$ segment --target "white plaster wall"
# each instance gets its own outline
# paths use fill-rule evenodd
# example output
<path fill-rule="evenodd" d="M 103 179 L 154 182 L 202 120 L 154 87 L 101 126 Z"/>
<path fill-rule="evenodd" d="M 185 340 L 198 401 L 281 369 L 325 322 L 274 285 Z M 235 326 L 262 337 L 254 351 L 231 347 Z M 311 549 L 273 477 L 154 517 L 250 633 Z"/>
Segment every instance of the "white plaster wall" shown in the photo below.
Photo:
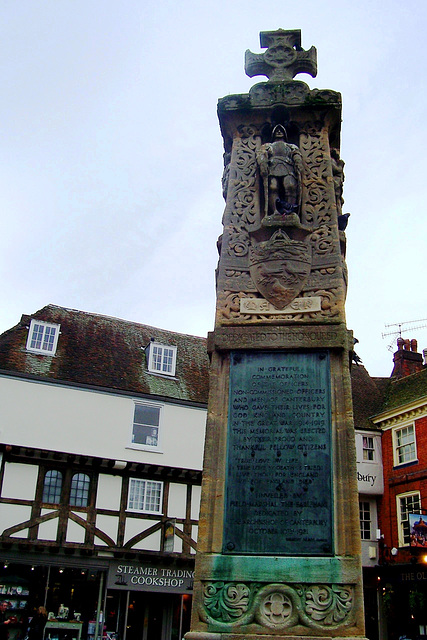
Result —
<path fill-rule="evenodd" d="M 70 519 L 69 518 L 67 523 L 66 540 L 67 542 L 80 543 L 84 543 L 86 531 L 84 527 Z M 80 516 L 84 514 L 78 514 Z"/>
<path fill-rule="evenodd" d="M 30 519 L 31 513 L 31 507 L 18 505 L 0 504 L 0 530 L 2 534 L 4 530 L 24 522 Z M 23 538 L 27 538 L 28 534 L 28 528 L 12 535 L 14 537 Z"/>
<path fill-rule="evenodd" d="M 144 539 L 137 544 L 133 547 L 140 550 L 152 550 L 159 551 L 161 542 L 161 533 L 162 532 L 158 531 Z"/>
<path fill-rule="evenodd" d="M 360 494 L 382 495 L 384 492 L 383 471 L 381 441 L 381 435 L 375 432 L 362 431 L 364 432 L 356 432 L 355 436 L 356 440 L 357 472 L 358 490 Z M 373 437 L 374 443 L 374 461 L 369 461 L 363 460 L 363 436 Z"/>
<path fill-rule="evenodd" d="M 27 381 L 0 376 L 0 405 L 2 409 L 2 422 L 0 428 L 0 440 L 8 444 L 32 447 L 40 447 L 63 452 L 92 455 L 111 459 L 196 469 L 202 469 L 203 446 L 205 430 L 206 410 L 165 403 L 162 417 L 161 432 L 162 453 L 132 449 L 130 440 L 134 409 L 133 398 L 99 392 L 80 390 L 52 384 Z M 28 416 L 28 407 L 31 407 L 31 420 Z"/>
<path fill-rule="evenodd" d="M 96 508 L 101 509 L 119 510 L 120 506 L 120 502 L 122 482 L 122 478 L 118 476 L 112 476 L 104 474 L 99 474 L 96 504 Z"/>
<path fill-rule="evenodd" d="M 58 524 L 59 522 L 58 518 L 55 518 L 42 523 L 39 525 L 39 529 L 38 538 L 45 540 L 55 541 L 57 537 Z M 52 512 L 52 510 L 46 509 L 41 510 L 41 515 L 45 515 Z"/>
<path fill-rule="evenodd" d="M 151 520 L 136 519 L 127 517 L 125 527 L 125 543 L 141 532 L 149 528 L 155 524 L 155 521 Z M 161 531 L 159 530 L 137 544 L 132 548 L 139 549 L 159 551 L 160 550 L 161 536 Z"/>
<path fill-rule="evenodd" d="M 3 497 L 17 499 L 34 500 L 35 496 L 35 492 L 38 473 L 38 466 L 23 464 L 6 462 L 4 468 L 4 476 L 1 495 Z"/>
<path fill-rule="evenodd" d="M 200 505 L 201 493 L 201 486 L 193 485 L 192 489 L 191 510 L 191 520 L 198 520 L 199 518 Z"/>
<path fill-rule="evenodd" d="M 118 527 L 119 523 L 119 518 L 114 516 L 97 515 L 96 520 L 96 527 L 111 538 L 117 544 Z M 96 537 L 96 544 L 103 545 L 107 545 L 104 541 Z"/>
<path fill-rule="evenodd" d="M 174 547 L 173 551 L 175 552 L 182 553 L 183 545 L 183 540 L 176 535 L 174 537 Z M 182 533 L 183 529 L 183 526 L 181 525 L 176 525 L 175 530 L 180 530 Z"/>
<path fill-rule="evenodd" d="M 192 528 L 192 538 L 196 543 L 198 539 L 198 526 L 193 525 Z M 195 550 L 191 549 L 191 553 L 195 553 Z"/>
<path fill-rule="evenodd" d="M 169 496 L 168 505 L 167 516 L 173 518 L 185 518 L 186 508 L 186 502 L 187 486 L 182 484 L 170 483 L 169 488 Z"/>

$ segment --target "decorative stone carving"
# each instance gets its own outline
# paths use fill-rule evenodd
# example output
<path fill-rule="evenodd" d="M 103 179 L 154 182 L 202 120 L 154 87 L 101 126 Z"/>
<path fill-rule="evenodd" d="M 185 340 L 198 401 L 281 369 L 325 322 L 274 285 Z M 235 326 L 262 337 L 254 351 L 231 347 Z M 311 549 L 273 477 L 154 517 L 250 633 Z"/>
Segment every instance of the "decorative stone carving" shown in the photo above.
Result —
<path fill-rule="evenodd" d="M 210 619 L 225 623 L 233 622 L 239 619 L 239 624 L 244 624 L 253 618 L 253 614 L 247 612 L 251 603 L 254 586 L 249 586 L 242 583 L 237 583 L 216 582 L 204 584 L 204 603 L 205 609 L 202 613 L 202 620 L 207 621 Z"/>
<path fill-rule="evenodd" d="M 311 238 L 315 248 L 315 251 L 320 255 L 331 253 L 334 249 L 334 237 L 331 228 L 326 225 L 322 225 L 322 226 L 315 230 L 312 235 Z"/>
<path fill-rule="evenodd" d="M 295 590 L 284 585 L 271 585 L 262 588 L 257 598 L 257 608 L 255 614 L 257 622 L 262 626 L 272 629 L 282 629 L 294 626 L 298 623 L 298 603 L 296 600 L 296 594 Z"/>
<path fill-rule="evenodd" d="M 333 626 L 338 625 L 346 619 L 351 612 L 354 594 L 347 586 L 334 585 L 330 587 L 323 585 L 314 585 L 305 590 L 305 613 L 313 624 L 321 624 L 325 626 Z"/>
<path fill-rule="evenodd" d="M 310 98 L 311 102 L 320 103 L 326 103 L 330 104 L 332 103 L 341 104 L 342 101 L 340 93 L 332 90 L 318 89 L 314 89 L 310 91 Z"/>
<path fill-rule="evenodd" d="M 328 177 L 330 181 L 330 159 L 327 141 L 322 134 L 322 126 L 320 122 L 311 120 L 303 123 L 300 138 L 300 147 L 303 158 L 305 170 L 303 178 L 305 195 L 303 208 L 307 217 L 305 222 L 312 223 L 315 228 L 324 223 L 331 223 L 332 217 L 331 207 L 334 203 L 332 184 L 328 185 Z"/>
<path fill-rule="evenodd" d="M 227 279 L 227 284 L 230 290 L 236 291 L 240 291 L 255 292 L 256 288 L 251 278 L 248 270 L 238 270 L 228 269 L 224 272 Z"/>
<path fill-rule="evenodd" d="M 236 140 L 234 145 L 233 154 L 234 168 L 230 172 L 230 185 L 227 200 L 227 209 L 231 211 L 230 220 L 234 232 L 241 234 L 242 238 L 245 237 L 247 245 L 249 245 L 249 238 L 248 233 L 250 228 L 257 220 L 259 207 L 258 206 L 257 166 L 255 153 L 258 145 L 257 139 L 253 136 L 243 137 Z"/>
<path fill-rule="evenodd" d="M 314 312 L 321 309 L 321 297 L 302 297 L 294 299 L 284 310 L 278 310 L 266 300 L 260 298 L 248 297 L 240 300 L 240 311 L 244 313 L 262 315 L 281 314 L 285 313 L 290 315 Z"/>
<path fill-rule="evenodd" d="M 222 193 L 225 200 L 227 199 L 227 195 L 229 182 L 230 166 L 231 157 L 231 153 L 227 152 L 223 154 L 224 162 L 224 168 L 222 178 Z"/>
<path fill-rule="evenodd" d="M 322 630 L 326 633 L 328 629 L 334 630 L 353 624 L 354 590 L 353 585 L 297 584 L 266 584 L 235 582 L 218 582 L 203 583 L 203 605 L 199 611 L 200 619 L 210 624 L 211 628 L 220 630 L 233 629 L 251 624 L 255 624 L 261 628 L 260 632 L 265 633 L 262 629 L 289 630 L 298 625 L 310 629 Z"/>
<path fill-rule="evenodd" d="M 278 171 L 274 164 L 276 143 L 279 149 L 287 143 L 279 125 L 271 141 L 261 145 L 261 135 L 267 122 L 240 123 L 234 136 L 231 160 L 228 165 L 229 154 L 225 158 L 224 187 L 227 191 L 222 248 L 218 285 L 224 305 L 218 308 L 218 319 L 254 322 L 296 319 L 311 320 L 339 315 L 339 304 L 344 301 L 346 278 L 341 239 L 338 235 L 336 195 L 339 187 L 337 171 L 334 178 L 327 129 L 321 120 L 307 114 L 303 121 L 292 122 L 293 132 L 299 130 L 298 145 L 287 146 L 289 166 L 279 152 Z M 297 295 L 312 296 L 321 290 L 322 310 L 299 315 L 279 314 Z M 265 299 L 277 309 L 274 314 L 248 314 L 240 309 L 240 300 L 254 294 L 260 300 Z M 268 86 L 299 84 L 294 82 L 272 83 Z"/>
<path fill-rule="evenodd" d="M 298 105 L 304 103 L 308 98 L 310 94 L 310 89 L 306 83 L 299 81 L 290 81 L 292 82 L 270 83 L 259 83 L 250 89 L 249 94 L 252 106 L 262 106 L 276 104 Z"/>
<path fill-rule="evenodd" d="M 311 47 L 307 52 L 301 48 L 301 30 L 280 30 L 260 33 L 260 40 L 261 48 L 267 48 L 267 51 L 261 54 L 255 54 L 248 50 L 245 54 L 245 71 L 248 76 L 265 75 L 271 80 L 276 81 L 291 80 L 299 73 L 307 73 L 314 77 L 317 73 L 317 53 L 315 47 Z"/>

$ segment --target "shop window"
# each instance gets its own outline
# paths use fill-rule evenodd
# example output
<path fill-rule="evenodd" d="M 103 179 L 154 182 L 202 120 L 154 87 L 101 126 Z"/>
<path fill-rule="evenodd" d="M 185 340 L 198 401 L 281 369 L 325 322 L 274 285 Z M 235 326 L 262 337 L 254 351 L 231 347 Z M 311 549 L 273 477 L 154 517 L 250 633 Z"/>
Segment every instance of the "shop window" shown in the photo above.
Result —
<path fill-rule="evenodd" d="M 393 430 L 394 459 L 394 464 L 395 466 L 417 461 L 415 430 L 414 424 Z"/>
<path fill-rule="evenodd" d="M 137 448 L 142 448 L 151 450 L 159 448 L 160 424 L 161 412 L 162 406 L 143 403 L 135 403 L 132 433 L 132 445 Z"/>
<path fill-rule="evenodd" d="M 45 503 L 56 504 L 60 503 L 62 490 L 63 479 L 62 472 L 55 470 L 50 470 L 46 472 L 44 480 L 43 489 L 42 501 Z"/>
<path fill-rule="evenodd" d="M 82 473 L 78 473 L 73 475 L 71 480 L 70 499 L 70 505 L 73 506 L 85 507 L 88 505 L 90 484 L 90 479 L 88 475 Z"/>
<path fill-rule="evenodd" d="M 177 348 L 173 346 L 167 346 L 153 341 L 151 341 L 146 349 L 148 368 L 150 372 L 168 376 L 174 376 L 176 367 L 176 358 Z"/>
<path fill-rule="evenodd" d="M 372 437 L 367 436 L 363 436 L 362 441 L 363 445 L 363 460 L 366 461 L 374 461 L 374 438 Z"/>
<path fill-rule="evenodd" d="M 32 319 L 30 325 L 27 341 L 26 348 L 28 351 L 48 355 L 55 355 L 59 334 L 60 325 L 54 324 Z"/>
<path fill-rule="evenodd" d="M 360 528 L 362 540 L 371 540 L 371 514 L 370 503 L 367 501 L 360 501 L 359 504 Z"/>
<path fill-rule="evenodd" d="M 421 513 L 421 501 L 419 492 L 413 492 L 411 493 L 407 493 L 396 496 L 397 504 L 397 516 L 398 526 L 399 546 L 410 545 L 410 531 L 409 514 L 417 514 Z"/>
<path fill-rule="evenodd" d="M 161 513 L 163 486 L 163 482 L 131 478 L 129 481 L 128 510 L 132 511 L 148 513 Z"/>

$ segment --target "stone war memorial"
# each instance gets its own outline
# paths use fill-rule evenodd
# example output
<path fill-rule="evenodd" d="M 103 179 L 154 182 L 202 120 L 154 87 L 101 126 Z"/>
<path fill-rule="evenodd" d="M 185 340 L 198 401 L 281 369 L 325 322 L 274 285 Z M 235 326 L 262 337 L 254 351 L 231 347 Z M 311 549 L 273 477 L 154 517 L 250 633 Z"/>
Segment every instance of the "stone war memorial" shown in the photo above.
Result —
<path fill-rule="evenodd" d="M 342 213 L 343 162 L 340 158 L 341 95 L 335 91 L 312 89 L 294 76 L 304 72 L 316 77 L 316 49 L 303 50 L 300 30 L 261 32 L 261 54 L 246 52 L 245 68 L 248 76 L 265 75 L 268 79 L 253 86 L 248 94 L 228 96 L 219 100 L 218 112 L 225 149 L 223 187 L 226 204 L 218 253 L 216 324 L 207 341 L 211 360 L 207 434 L 191 629 L 186 640 L 251 640 L 273 638 L 363 638 L 364 630 L 355 447 L 349 370 L 354 338 L 346 327 L 344 304 L 347 284 L 345 227 L 349 216 Z"/>

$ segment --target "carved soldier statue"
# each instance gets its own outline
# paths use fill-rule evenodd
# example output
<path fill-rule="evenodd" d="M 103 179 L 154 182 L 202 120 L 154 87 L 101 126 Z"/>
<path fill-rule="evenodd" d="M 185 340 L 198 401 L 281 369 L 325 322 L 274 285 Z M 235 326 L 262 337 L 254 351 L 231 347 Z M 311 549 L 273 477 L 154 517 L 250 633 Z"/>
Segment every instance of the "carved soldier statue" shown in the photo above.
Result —
<path fill-rule="evenodd" d="M 284 215 L 298 212 L 300 201 L 300 190 L 302 167 L 302 156 L 297 146 L 287 142 L 287 136 L 285 127 L 279 124 L 274 127 L 272 134 L 272 142 L 262 145 L 257 154 L 257 160 L 263 181 L 265 204 L 265 215 Z"/>
<path fill-rule="evenodd" d="M 336 203 L 338 215 L 340 215 L 342 211 L 342 207 L 344 200 L 342 196 L 343 192 L 344 172 L 344 161 L 340 159 L 339 152 L 335 149 L 331 149 L 331 158 L 333 179 Z"/>

